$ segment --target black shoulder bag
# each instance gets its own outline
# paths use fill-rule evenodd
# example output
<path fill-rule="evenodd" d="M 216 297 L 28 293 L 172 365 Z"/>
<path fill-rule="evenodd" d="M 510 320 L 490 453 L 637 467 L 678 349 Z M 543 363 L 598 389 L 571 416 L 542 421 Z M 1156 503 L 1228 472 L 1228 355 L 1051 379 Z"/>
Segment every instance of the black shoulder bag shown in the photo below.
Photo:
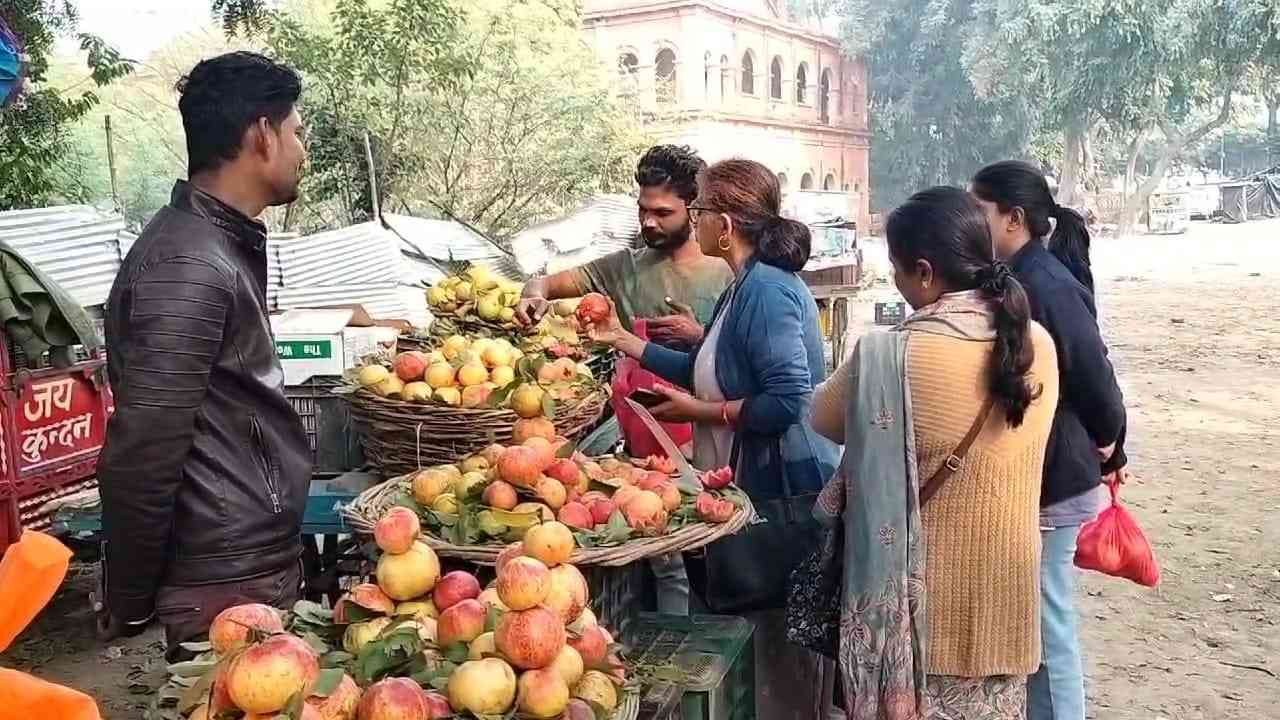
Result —
<path fill-rule="evenodd" d="M 844 536 L 842 520 L 838 520 L 835 528 L 826 531 L 818 549 L 806 555 L 795 567 L 788 579 L 786 593 L 786 635 L 788 641 L 833 659 L 837 658 L 839 647 L 840 618 L 843 599 L 842 579 Z M 919 502 L 921 510 L 951 476 L 961 468 L 962 462 L 988 420 L 993 407 L 993 399 L 989 398 L 984 404 L 970 429 L 944 463 L 919 490 Z M 857 481 L 846 477 L 846 482 Z"/>
<path fill-rule="evenodd" d="M 811 512 L 819 494 L 794 495 L 778 440 L 774 440 L 770 455 L 780 470 L 783 497 L 765 500 L 751 499 L 760 520 L 739 532 L 708 545 L 700 556 L 689 555 L 686 563 L 692 591 L 698 594 L 713 613 L 733 614 L 786 608 L 787 604 L 787 581 L 796 565 L 818 547 L 822 536 L 822 528 Z M 740 450 L 739 439 L 735 437 L 730 464 L 737 473 Z"/>

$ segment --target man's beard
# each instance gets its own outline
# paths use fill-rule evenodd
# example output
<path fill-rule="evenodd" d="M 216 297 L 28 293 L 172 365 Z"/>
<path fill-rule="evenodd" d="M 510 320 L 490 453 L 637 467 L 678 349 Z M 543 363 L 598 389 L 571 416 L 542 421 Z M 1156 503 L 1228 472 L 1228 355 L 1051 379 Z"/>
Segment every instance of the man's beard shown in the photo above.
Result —
<path fill-rule="evenodd" d="M 668 234 L 656 229 L 642 229 L 641 235 L 644 242 L 647 247 L 658 250 L 671 249 L 685 244 L 691 236 L 691 224 L 687 222 L 674 233 Z"/>

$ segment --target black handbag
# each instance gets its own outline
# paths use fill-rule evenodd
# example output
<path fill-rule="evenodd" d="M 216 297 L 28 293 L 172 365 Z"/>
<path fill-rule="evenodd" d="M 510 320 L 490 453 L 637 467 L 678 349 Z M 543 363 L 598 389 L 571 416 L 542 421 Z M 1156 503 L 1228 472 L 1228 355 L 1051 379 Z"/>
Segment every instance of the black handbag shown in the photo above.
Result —
<path fill-rule="evenodd" d="M 842 572 L 843 568 L 843 524 L 838 519 L 835 528 L 825 531 L 821 546 L 803 559 L 789 576 L 786 592 L 786 641 L 836 660 L 839 649 L 840 616 L 843 600 Z M 953 474 L 960 469 L 962 461 L 985 425 L 993 407 L 993 400 L 987 399 L 967 434 L 943 464 L 919 490 L 919 502 L 921 510 Z"/>
<path fill-rule="evenodd" d="M 714 614 L 733 614 L 786 608 L 788 580 L 797 564 L 808 557 L 821 540 L 822 528 L 811 512 L 819 494 L 794 495 L 781 454 L 779 443 L 775 441 L 770 452 L 782 474 L 783 498 L 751 501 L 762 521 L 750 525 L 739 532 L 708 545 L 700 556 L 690 555 L 686 562 L 691 588 Z M 739 448 L 736 437 L 730 463 L 737 471 Z"/>

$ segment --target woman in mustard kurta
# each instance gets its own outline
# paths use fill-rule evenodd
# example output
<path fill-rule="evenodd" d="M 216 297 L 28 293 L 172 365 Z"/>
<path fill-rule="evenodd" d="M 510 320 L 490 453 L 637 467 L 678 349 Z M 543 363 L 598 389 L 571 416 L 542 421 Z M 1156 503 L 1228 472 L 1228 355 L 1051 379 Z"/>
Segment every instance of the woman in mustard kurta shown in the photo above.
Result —
<path fill-rule="evenodd" d="M 885 226 L 896 285 L 916 312 L 892 331 L 862 337 L 854 354 L 815 394 L 813 424 L 817 431 L 846 445 L 841 469 L 824 490 L 817 513 L 843 531 L 843 588 L 839 656 L 847 716 L 852 720 L 1005 720 L 1025 717 L 1026 678 L 1038 665 L 1040 652 L 1038 624 L 1038 501 L 1044 452 L 1058 392 L 1055 351 L 1047 331 L 1030 321 L 1026 295 L 1007 267 L 994 259 L 983 211 L 958 188 L 937 188 L 917 194 L 891 213 Z M 952 471 L 941 481 L 936 479 L 945 463 Z"/>

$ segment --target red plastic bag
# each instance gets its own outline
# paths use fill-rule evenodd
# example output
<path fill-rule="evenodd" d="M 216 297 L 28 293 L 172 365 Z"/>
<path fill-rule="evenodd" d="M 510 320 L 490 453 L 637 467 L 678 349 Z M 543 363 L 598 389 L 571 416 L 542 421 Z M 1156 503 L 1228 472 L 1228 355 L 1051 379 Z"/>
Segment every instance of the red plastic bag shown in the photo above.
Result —
<path fill-rule="evenodd" d="M 1131 580 L 1143 586 L 1154 587 L 1159 583 L 1160 571 L 1149 542 L 1134 518 L 1118 501 L 1118 483 L 1112 481 L 1109 485 L 1112 504 L 1093 521 L 1084 525 L 1080 530 L 1074 562 L 1077 567 Z"/>
<path fill-rule="evenodd" d="M 611 404 L 619 423 L 629 456 L 643 458 L 652 455 L 666 456 L 666 452 L 637 415 L 622 399 L 637 389 L 651 389 L 657 385 L 672 386 L 652 373 L 644 370 L 636 360 L 628 357 L 621 357 L 616 364 L 612 388 Z M 688 423 L 660 423 L 679 448 L 692 442 L 692 425 Z M 636 320 L 633 324 L 633 333 L 642 339 L 647 339 L 647 324 L 645 320 Z"/>

